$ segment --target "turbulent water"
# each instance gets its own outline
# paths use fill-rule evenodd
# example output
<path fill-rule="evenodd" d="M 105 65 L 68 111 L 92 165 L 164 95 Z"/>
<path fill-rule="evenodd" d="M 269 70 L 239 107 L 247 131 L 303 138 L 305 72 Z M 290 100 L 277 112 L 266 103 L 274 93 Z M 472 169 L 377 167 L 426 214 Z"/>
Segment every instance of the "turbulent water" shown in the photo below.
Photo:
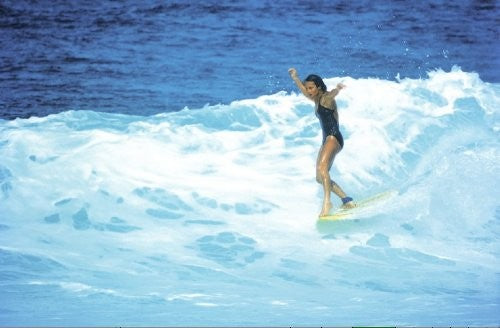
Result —
<path fill-rule="evenodd" d="M 395 195 L 351 220 L 324 224 L 316 223 L 321 203 L 321 188 L 314 180 L 314 165 L 321 134 L 312 106 L 302 95 L 284 92 L 218 105 L 146 117 L 88 111 L 69 111 L 44 117 L 0 121 L 0 323 L 6 325 L 315 325 L 385 324 L 406 325 L 495 325 L 500 322 L 499 265 L 500 211 L 498 180 L 500 173 L 499 121 L 500 84 L 483 82 L 478 75 L 455 68 L 451 72 L 433 71 L 426 78 L 391 81 L 374 78 L 333 77 L 325 80 L 330 87 L 341 81 L 348 86 L 337 98 L 345 144 L 331 171 L 333 178 L 356 200 L 390 189 Z"/>
<path fill-rule="evenodd" d="M 498 1 L 481 0 L 447 1 L 290 1 L 158 1 L 86 1 L 0 0 L 0 326 L 132 325 L 137 326 L 307 326 L 396 325 L 401 326 L 500 325 L 500 144 L 500 62 L 498 58 L 499 20 Z M 311 103 L 298 93 L 286 70 L 295 66 L 303 79 L 310 72 L 324 76 L 330 89 L 340 81 L 348 86 L 336 97 L 345 145 L 332 166 L 331 177 L 357 201 L 387 191 L 392 195 L 343 222 L 317 222 L 323 190 L 315 181 L 315 162 L 322 134 Z"/>

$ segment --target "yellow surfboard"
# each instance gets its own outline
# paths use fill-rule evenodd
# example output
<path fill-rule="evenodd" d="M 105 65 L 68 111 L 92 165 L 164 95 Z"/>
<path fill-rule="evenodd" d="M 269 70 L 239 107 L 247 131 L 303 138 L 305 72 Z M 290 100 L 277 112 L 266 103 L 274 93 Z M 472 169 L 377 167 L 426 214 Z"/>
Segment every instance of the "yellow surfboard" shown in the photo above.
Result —
<path fill-rule="evenodd" d="M 366 212 L 367 210 L 383 201 L 387 200 L 398 193 L 394 190 L 391 190 L 383 192 L 379 193 L 367 198 L 359 200 L 355 200 L 354 202 L 356 206 L 353 208 L 345 208 L 341 207 L 336 210 L 331 214 L 327 216 L 320 216 L 318 221 L 332 221 L 350 219 L 355 218 L 359 214 Z"/>

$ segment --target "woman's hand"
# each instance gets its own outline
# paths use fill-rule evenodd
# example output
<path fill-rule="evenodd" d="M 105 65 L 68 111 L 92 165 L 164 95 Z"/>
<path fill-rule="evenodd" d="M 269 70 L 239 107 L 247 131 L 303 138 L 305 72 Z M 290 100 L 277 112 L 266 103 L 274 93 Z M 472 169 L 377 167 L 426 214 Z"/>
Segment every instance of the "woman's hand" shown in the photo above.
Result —
<path fill-rule="evenodd" d="M 289 70 L 288 71 L 292 79 L 298 78 L 298 74 L 296 69 L 294 68 L 289 68 Z"/>
<path fill-rule="evenodd" d="M 338 83 L 336 87 L 337 90 L 339 91 L 343 89 L 343 88 L 347 88 L 345 87 L 347 86 L 342 83 Z"/>

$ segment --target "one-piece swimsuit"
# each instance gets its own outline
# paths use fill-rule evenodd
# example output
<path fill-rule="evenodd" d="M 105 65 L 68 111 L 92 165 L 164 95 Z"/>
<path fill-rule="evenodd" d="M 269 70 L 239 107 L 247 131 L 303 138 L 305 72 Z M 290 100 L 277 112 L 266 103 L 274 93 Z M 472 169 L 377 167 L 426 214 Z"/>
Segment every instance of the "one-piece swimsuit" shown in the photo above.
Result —
<path fill-rule="evenodd" d="M 323 134 L 323 140 L 322 144 L 325 143 L 328 136 L 334 136 L 337 140 L 341 148 L 343 148 L 344 142 L 343 137 L 339 129 L 339 124 L 335 116 L 335 110 L 322 106 L 320 102 L 319 103 L 316 111 L 316 115 L 319 119 Z"/>

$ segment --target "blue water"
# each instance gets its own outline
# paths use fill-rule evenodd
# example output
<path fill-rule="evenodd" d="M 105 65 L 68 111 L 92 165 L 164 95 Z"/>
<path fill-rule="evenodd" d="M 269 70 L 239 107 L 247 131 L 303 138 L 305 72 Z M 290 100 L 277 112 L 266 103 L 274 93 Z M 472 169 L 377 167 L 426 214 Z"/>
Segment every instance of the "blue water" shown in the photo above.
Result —
<path fill-rule="evenodd" d="M 228 104 L 233 100 L 250 99 L 284 90 L 295 90 L 286 70 L 293 65 L 303 74 L 312 72 L 325 76 L 373 77 L 394 80 L 398 77 L 425 78 L 428 71 L 436 69 L 450 70 L 455 64 L 467 72 L 478 72 L 483 81 L 500 83 L 500 64 L 498 44 L 500 29 L 498 19 L 500 12 L 497 1 L 373 1 L 369 0 L 355 1 L 243 1 L 157 1 L 36 1 L 3 0 L 0 5 L 0 118 L 40 116 L 63 111 L 84 109 L 138 115 L 148 115 L 219 104 Z"/>
<path fill-rule="evenodd" d="M 500 322 L 500 193 L 498 188 L 500 172 L 500 88 L 494 38 L 498 37 L 495 2 L 424 2 L 419 4 L 355 2 L 327 2 L 315 7 L 308 2 L 258 3 L 235 2 L 194 4 L 149 1 L 94 4 L 4 1 L 0 6 L 2 46 L 0 144 L 0 325 L 158 325 L 181 326 L 220 325 L 314 325 L 497 326 Z M 332 167 L 331 176 L 358 200 L 388 190 L 393 195 L 345 222 L 317 223 L 322 190 L 314 180 L 314 165 L 322 134 L 311 104 L 295 90 L 285 70 L 294 65 L 302 75 L 312 72 L 322 73 L 329 88 L 341 81 L 348 86 L 337 98 L 345 146 Z"/>

